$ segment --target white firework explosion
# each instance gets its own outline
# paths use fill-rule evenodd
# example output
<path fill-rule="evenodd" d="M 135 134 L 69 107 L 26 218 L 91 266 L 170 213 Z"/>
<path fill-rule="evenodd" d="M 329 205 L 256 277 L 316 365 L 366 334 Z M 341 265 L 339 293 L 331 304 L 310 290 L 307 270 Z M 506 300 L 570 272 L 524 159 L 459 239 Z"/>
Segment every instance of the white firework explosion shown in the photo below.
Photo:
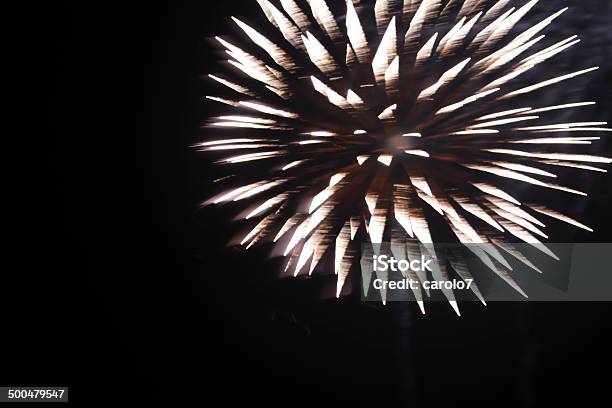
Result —
<path fill-rule="evenodd" d="M 232 19 L 243 34 L 241 41 L 215 38 L 226 49 L 232 69 L 224 75 L 210 75 L 211 79 L 224 86 L 226 94 L 207 98 L 231 106 L 231 114 L 217 118 L 210 126 L 241 134 L 202 142 L 201 149 L 228 154 L 219 162 L 232 168 L 224 183 L 233 183 L 211 203 L 247 202 L 244 218 L 253 224 L 241 243 L 247 247 L 273 240 L 287 258 L 286 270 L 296 275 L 312 273 L 327 253 L 335 257 L 338 297 L 342 292 L 360 243 L 400 242 L 409 252 L 434 252 L 430 214 L 437 214 L 460 243 L 467 244 L 480 260 L 521 294 L 526 295 L 513 279 L 505 256 L 512 256 L 537 270 L 510 242 L 519 241 L 531 244 L 552 257 L 557 257 L 540 241 L 547 238 L 541 218 L 550 217 L 587 230 L 591 228 L 551 208 L 521 203 L 514 188 L 523 183 L 586 197 L 586 193 L 555 183 L 555 169 L 562 167 L 605 173 L 598 165 L 612 163 L 612 159 L 559 149 L 560 145 L 578 148 L 600 138 L 594 135 L 612 131 L 601 122 L 550 123 L 551 111 L 586 108 L 595 102 L 564 102 L 554 106 L 533 106 L 533 95 L 555 85 L 598 69 L 594 66 L 552 75 L 536 83 L 519 83 L 531 70 L 578 44 L 577 35 L 548 45 L 542 32 L 568 9 L 562 9 L 521 31 L 518 25 L 530 12 L 538 0 L 517 2 L 508 0 L 377 0 L 375 4 L 348 0 L 341 19 L 324 0 L 280 1 L 257 0 L 270 24 L 257 29 L 237 18 Z M 464 280 L 471 275 L 460 258 L 448 264 Z M 449 279 L 449 268 L 440 263 L 433 275 L 439 279 Z M 458 314 L 453 292 L 444 292 Z M 479 299 L 485 302 L 476 285 L 471 288 Z M 415 294 L 424 312 L 421 292 Z"/>

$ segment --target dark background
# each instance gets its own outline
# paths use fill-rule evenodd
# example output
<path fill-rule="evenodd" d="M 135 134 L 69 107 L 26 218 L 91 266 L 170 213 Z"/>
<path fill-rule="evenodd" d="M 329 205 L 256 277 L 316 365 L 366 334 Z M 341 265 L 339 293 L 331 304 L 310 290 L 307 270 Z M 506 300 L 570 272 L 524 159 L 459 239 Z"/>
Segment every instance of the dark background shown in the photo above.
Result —
<path fill-rule="evenodd" d="M 113 405 L 118 399 L 137 404 L 172 406 L 245 403 L 259 403 L 267 406 L 348 405 L 418 403 L 522 407 L 553 403 L 579 402 L 582 406 L 607 396 L 612 358 L 609 329 L 612 306 L 605 303 L 464 305 L 459 319 L 447 304 L 431 304 L 427 318 L 405 311 L 415 305 L 369 306 L 351 298 L 338 301 L 318 301 L 319 279 L 278 282 L 273 272 L 277 266 L 257 252 L 245 254 L 224 246 L 234 232 L 227 222 L 231 213 L 198 207 L 207 196 L 211 170 L 206 158 L 189 148 L 205 135 L 199 128 L 211 108 L 201 100 L 209 85 L 199 77 L 216 69 L 217 54 L 206 38 L 226 31 L 229 15 L 251 15 L 258 9 L 255 1 L 218 2 L 196 1 L 155 2 L 66 2 L 39 6 L 28 24 L 37 29 L 25 52 L 35 59 L 33 76 L 36 91 L 26 95 L 38 105 L 29 115 L 45 118 L 42 140 L 27 155 L 35 167 L 19 170 L 26 178 L 15 201 L 26 214 L 18 218 L 20 227 L 9 239 L 19 247 L 9 255 L 15 262 L 0 287 L 5 328 L 2 333 L 5 353 L 0 367 L 2 385 L 69 385 L 73 406 Z M 572 28 L 594 41 L 603 66 L 589 97 L 600 100 L 598 116 L 610 117 L 610 8 L 608 1 L 564 1 L 578 6 Z M 610 242 L 610 177 L 599 176 L 587 185 L 592 195 L 583 219 L 598 227 L 595 234 L 568 237 L 577 241 Z"/>

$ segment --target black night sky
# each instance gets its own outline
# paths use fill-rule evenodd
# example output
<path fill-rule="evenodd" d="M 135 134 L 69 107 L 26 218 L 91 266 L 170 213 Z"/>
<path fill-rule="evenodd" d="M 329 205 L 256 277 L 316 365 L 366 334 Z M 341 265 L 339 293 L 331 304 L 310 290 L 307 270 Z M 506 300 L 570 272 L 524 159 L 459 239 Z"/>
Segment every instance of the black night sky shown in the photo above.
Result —
<path fill-rule="evenodd" d="M 358 298 L 319 301 L 320 279 L 277 281 L 277 265 L 261 251 L 245 253 L 226 246 L 236 227 L 227 223 L 233 212 L 198 207 L 208 197 L 211 166 L 205 156 L 189 148 L 205 136 L 201 124 L 218 109 L 201 101 L 210 85 L 201 77 L 217 70 L 218 53 L 207 38 L 227 31 L 230 15 L 260 16 L 256 1 L 208 1 L 63 2 L 41 6 L 30 24 L 36 27 L 37 82 L 43 78 L 36 115 L 46 118 L 45 141 L 33 183 L 21 188 L 31 196 L 26 224 L 14 238 L 19 244 L 19 268 L 12 268 L 20 291 L 11 290 L 12 279 L 2 286 L 5 352 L 0 368 L 2 385 L 68 385 L 73 406 L 115 406 L 120 400 L 134 406 L 196 406 L 255 403 L 265 406 L 407 406 L 411 404 L 528 407 L 573 402 L 585 407 L 607 395 L 611 360 L 610 303 L 545 304 L 466 304 L 461 319 L 444 303 L 430 305 L 428 317 L 417 314 L 415 304 L 396 304 L 386 308 L 362 303 Z M 585 98 L 600 101 L 596 120 L 610 120 L 612 109 L 612 3 L 606 0 L 549 2 L 556 10 L 561 2 L 573 8 L 563 30 L 580 33 L 592 54 L 575 63 L 588 64 L 587 57 L 603 67 L 586 85 Z M 583 210 L 585 223 L 599 226 L 594 234 L 575 233 L 563 239 L 588 242 L 612 242 L 609 174 L 585 182 L 592 198 Z M 608 138 L 600 144 L 609 156 L 612 144 Z"/>

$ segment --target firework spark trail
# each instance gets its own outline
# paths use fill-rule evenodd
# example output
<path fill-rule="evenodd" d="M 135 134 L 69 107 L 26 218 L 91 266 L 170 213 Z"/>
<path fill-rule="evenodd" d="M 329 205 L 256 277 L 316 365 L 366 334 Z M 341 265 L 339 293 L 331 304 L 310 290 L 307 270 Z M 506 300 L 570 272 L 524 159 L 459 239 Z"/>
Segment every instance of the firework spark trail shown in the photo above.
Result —
<path fill-rule="evenodd" d="M 568 109 L 586 109 L 596 103 L 563 101 L 553 106 L 534 106 L 532 94 L 599 69 L 595 66 L 549 75 L 533 83 L 518 82 L 522 76 L 580 43 L 576 35 L 550 45 L 542 32 L 567 11 L 565 7 L 521 31 L 516 30 L 539 1 L 433 0 L 381 0 L 357 4 L 346 0 L 343 19 L 336 16 L 325 0 L 309 0 L 307 9 L 292 0 L 276 2 L 257 0 L 270 25 L 257 28 L 233 16 L 241 41 L 216 38 L 230 58 L 231 72 L 209 76 L 226 91 L 207 99 L 231 106 L 234 111 L 211 122 L 211 127 L 249 131 L 249 137 L 233 137 L 201 143 L 202 151 L 237 151 L 219 160 L 241 176 L 222 180 L 235 185 L 210 201 L 216 204 L 249 200 L 245 218 L 255 224 L 241 241 L 247 248 L 268 239 L 281 246 L 293 274 L 312 273 L 327 253 L 333 255 L 338 297 L 342 294 L 360 242 L 380 243 L 386 238 L 406 245 L 408 258 L 427 252 L 435 254 L 428 207 L 443 220 L 461 244 L 480 243 L 480 247 L 468 246 L 485 265 L 517 291 L 527 296 L 511 276 L 511 268 L 502 252 L 541 272 L 507 241 L 515 239 L 531 244 L 553 258 L 557 258 L 540 240 L 548 238 L 539 217 L 545 216 L 592 232 L 592 228 L 543 205 L 526 205 L 500 187 L 510 181 L 586 196 L 584 192 L 552 182 L 559 167 L 603 172 L 612 159 L 575 151 L 570 153 L 553 150 L 558 144 L 576 148 L 593 142 L 612 130 L 603 122 L 551 123 L 550 112 Z M 471 276 L 461 258 L 451 258 L 448 265 L 464 280 Z M 447 280 L 449 275 L 443 264 L 433 274 Z M 453 293 L 443 293 L 459 314 Z M 421 290 L 414 293 L 424 313 Z M 475 285 L 473 292 L 484 304 L 484 298 Z"/>

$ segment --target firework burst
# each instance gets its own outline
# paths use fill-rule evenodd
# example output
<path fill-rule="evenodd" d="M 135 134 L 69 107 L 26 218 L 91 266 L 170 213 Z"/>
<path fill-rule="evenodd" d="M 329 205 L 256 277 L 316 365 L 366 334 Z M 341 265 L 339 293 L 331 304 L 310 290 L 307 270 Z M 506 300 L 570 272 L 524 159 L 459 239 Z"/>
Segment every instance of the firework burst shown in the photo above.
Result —
<path fill-rule="evenodd" d="M 588 66 L 525 83 L 525 78 L 539 66 L 578 44 L 577 35 L 549 44 L 542 33 L 568 9 L 562 9 L 523 30 L 521 23 L 538 1 L 434 0 L 379 0 L 373 3 L 348 0 L 343 8 L 333 11 L 325 1 L 257 0 L 269 23 L 256 28 L 241 19 L 233 18 L 241 40 L 215 38 L 227 53 L 231 69 L 222 75 L 209 75 L 226 93 L 208 99 L 228 105 L 231 112 L 212 121 L 210 127 L 226 128 L 234 137 L 219 137 L 200 144 L 201 149 L 225 155 L 218 162 L 229 167 L 231 176 L 219 181 L 230 185 L 210 203 L 244 202 L 243 218 L 253 224 L 240 243 L 247 247 L 272 240 L 287 258 L 286 271 L 295 275 L 313 273 L 327 253 L 334 257 L 338 297 L 342 293 L 360 242 L 376 244 L 385 240 L 405 246 L 408 257 L 434 251 L 431 223 L 436 215 L 459 243 L 467 244 L 480 260 L 521 294 L 525 294 L 512 277 L 507 257 L 514 257 L 537 270 L 510 242 L 517 241 L 531 244 L 552 257 L 556 257 L 542 242 L 548 238 L 542 218 L 550 217 L 590 231 L 587 226 L 551 208 L 519 202 L 516 187 L 521 183 L 585 197 L 585 193 L 559 183 L 555 170 L 562 167 L 595 172 L 605 172 L 601 165 L 612 163 L 611 159 L 573 150 L 599 139 L 598 135 L 612 131 L 602 122 L 551 123 L 551 111 L 588 108 L 594 101 L 563 101 L 553 106 L 537 106 L 533 94 L 598 69 Z M 439 279 L 449 279 L 450 269 L 466 280 L 471 274 L 459 257 L 433 271 Z M 458 312 L 452 291 L 444 294 Z M 423 311 L 422 293 L 414 293 Z M 484 302 L 476 284 L 471 289 Z"/>

